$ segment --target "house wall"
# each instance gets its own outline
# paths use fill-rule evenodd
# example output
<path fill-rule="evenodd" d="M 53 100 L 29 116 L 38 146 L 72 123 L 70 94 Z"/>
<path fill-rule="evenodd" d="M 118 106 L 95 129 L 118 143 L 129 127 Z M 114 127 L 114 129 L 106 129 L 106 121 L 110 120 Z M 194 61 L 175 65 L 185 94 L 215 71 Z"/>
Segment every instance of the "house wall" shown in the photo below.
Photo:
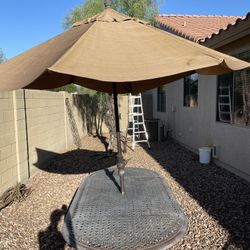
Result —
<path fill-rule="evenodd" d="M 171 135 L 178 141 L 197 153 L 200 146 L 211 145 L 217 145 L 218 158 L 214 159 L 218 165 L 220 165 L 226 168 L 240 176 L 250 181 L 250 127 L 230 124 L 226 124 L 216 121 L 216 111 L 217 99 L 216 95 L 217 91 L 217 76 L 199 76 L 198 91 L 198 108 L 183 107 L 183 96 L 184 92 L 183 88 L 184 84 L 182 79 L 172 83 L 165 85 L 166 93 L 166 112 L 164 113 L 157 112 L 157 89 L 146 92 L 153 95 L 153 118 L 157 118 L 162 120 L 166 123 L 168 128 L 171 132 Z M 228 54 L 236 54 L 250 49 L 249 36 L 246 36 L 239 41 L 235 41 L 220 48 L 218 50 Z"/>
<path fill-rule="evenodd" d="M 178 141 L 197 153 L 200 146 L 208 146 L 216 145 L 218 158 L 214 160 L 218 163 L 217 164 L 222 166 L 242 177 L 250 181 L 250 127 L 226 124 L 216 121 L 216 108 L 217 76 L 199 76 L 198 95 L 198 108 L 183 107 L 183 95 L 184 91 L 183 86 L 183 79 L 169 84 L 165 85 L 166 93 L 166 113 L 161 113 L 157 112 L 157 91 L 156 89 L 146 92 L 153 94 L 153 118 L 161 119 L 167 126 L 170 131 L 172 136 Z"/>
<path fill-rule="evenodd" d="M 87 120 L 82 106 L 76 104 L 76 99 L 83 105 L 87 96 L 70 94 L 63 92 L 40 91 L 30 90 L 19 90 L 10 92 L 0 92 L 0 194 L 18 182 L 24 182 L 31 176 L 50 158 L 56 154 L 64 152 L 71 149 L 81 147 L 81 138 L 87 134 Z M 121 130 L 125 131 L 127 124 L 127 96 L 120 96 L 121 128 Z M 103 133 L 108 132 L 107 127 L 103 123 Z"/>

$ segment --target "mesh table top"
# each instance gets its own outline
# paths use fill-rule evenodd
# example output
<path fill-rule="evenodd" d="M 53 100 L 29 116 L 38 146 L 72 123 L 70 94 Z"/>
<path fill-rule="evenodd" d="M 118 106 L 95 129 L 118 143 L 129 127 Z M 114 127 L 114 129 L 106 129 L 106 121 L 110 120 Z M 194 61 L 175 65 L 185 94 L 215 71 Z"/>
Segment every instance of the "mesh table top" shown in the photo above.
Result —
<path fill-rule="evenodd" d="M 125 177 L 125 183 L 126 193 L 123 197 L 119 190 L 119 177 L 117 172 L 114 168 L 98 171 L 90 175 L 82 182 L 75 195 L 72 201 L 65 218 L 63 228 L 63 236 L 68 244 L 78 249 L 105 249 L 109 250 L 122 249 L 167 249 L 183 237 L 187 228 L 187 221 L 170 190 L 158 174 L 150 170 L 135 168 L 126 168 Z"/>

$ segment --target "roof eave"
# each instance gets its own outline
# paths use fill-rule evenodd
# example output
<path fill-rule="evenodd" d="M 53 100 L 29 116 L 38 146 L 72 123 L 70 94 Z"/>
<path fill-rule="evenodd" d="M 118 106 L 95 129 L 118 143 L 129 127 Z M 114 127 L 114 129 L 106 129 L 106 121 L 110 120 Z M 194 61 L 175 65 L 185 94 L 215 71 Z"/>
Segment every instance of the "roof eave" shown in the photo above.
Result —
<path fill-rule="evenodd" d="M 215 33 L 208 37 L 199 43 L 208 47 L 216 49 L 232 42 L 245 36 L 250 34 L 250 12 L 248 12 L 244 19 L 239 18 L 234 24 L 229 24 L 226 29 L 220 29 L 218 33 Z"/>

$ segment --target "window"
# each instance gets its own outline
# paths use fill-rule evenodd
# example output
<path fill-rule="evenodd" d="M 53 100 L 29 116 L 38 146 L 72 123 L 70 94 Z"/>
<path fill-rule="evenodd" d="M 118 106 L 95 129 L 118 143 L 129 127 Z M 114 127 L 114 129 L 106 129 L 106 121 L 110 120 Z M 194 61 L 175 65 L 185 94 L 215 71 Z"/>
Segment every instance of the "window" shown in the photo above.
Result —
<path fill-rule="evenodd" d="M 160 112 L 166 112 L 166 92 L 164 88 L 164 86 L 162 86 L 158 88 L 157 91 L 157 111 Z"/>
<path fill-rule="evenodd" d="M 234 124 L 249 125 L 250 121 L 250 69 L 244 69 L 246 70 L 236 71 L 232 73 L 223 75 L 218 77 L 217 103 L 217 120 L 223 122 Z M 250 62 L 250 51 L 246 51 L 235 56 L 238 58 Z"/>
<path fill-rule="evenodd" d="M 184 78 L 184 106 L 187 107 L 197 107 L 198 105 L 198 74 L 196 73 Z"/>

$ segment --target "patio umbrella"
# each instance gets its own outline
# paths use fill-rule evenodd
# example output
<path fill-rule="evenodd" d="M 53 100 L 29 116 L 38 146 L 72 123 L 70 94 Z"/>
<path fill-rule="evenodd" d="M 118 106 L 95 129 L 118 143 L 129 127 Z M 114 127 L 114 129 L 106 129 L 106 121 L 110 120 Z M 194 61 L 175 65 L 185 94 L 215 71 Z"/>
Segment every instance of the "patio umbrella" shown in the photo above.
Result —
<path fill-rule="evenodd" d="M 0 90 L 12 90 L 21 88 L 34 89 L 47 89 L 56 88 L 72 82 L 96 90 L 114 94 L 114 103 L 115 109 L 118 152 L 118 166 L 121 182 L 121 190 L 124 194 L 124 166 L 121 151 L 117 99 L 117 93 L 138 93 L 144 90 L 151 89 L 184 77 L 194 72 L 210 75 L 221 74 L 235 70 L 239 70 L 250 66 L 250 64 L 232 57 L 197 44 L 151 26 L 145 22 L 119 13 L 110 8 L 110 1 L 105 1 L 105 10 L 101 13 L 86 20 L 77 23 L 69 30 L 31 49 L 0 65 Z"/>

